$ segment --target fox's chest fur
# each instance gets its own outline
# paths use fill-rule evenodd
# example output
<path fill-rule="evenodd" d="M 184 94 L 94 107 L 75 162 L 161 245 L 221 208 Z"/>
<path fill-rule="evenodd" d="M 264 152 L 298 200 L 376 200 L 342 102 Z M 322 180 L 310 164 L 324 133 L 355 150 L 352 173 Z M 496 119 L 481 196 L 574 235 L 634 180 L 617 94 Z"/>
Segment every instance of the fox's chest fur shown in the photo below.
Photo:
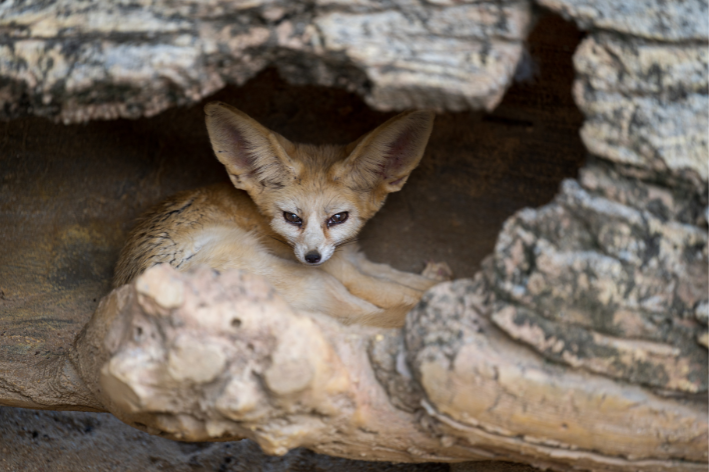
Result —
<path fill-rule="evenodd" d="M 215 153 L 227 169 L 232 185 L 220 184 L 181 193 L 167 200 L 143 216 L 131 233 L 119 259 L 114 280 L 115 287 L 128 283 L 147 268 L 164 262 L 183 272 L 197 265 L 207 265 L 217 270 L 240 269 L 265 277 L 294 309 L 326 313 L 344 321 L 386 326 L 401 326 L 405 313 L 419 300 L 423 291 L 437 282 L 429 278 L 397 271 L 388 266 L 370 262 L 360 253 L 355 243 L 357 235 L 362 226 L 382 205 L 388 193 L 399 190 L 421 158 L 432 124 L 432 113 L 410 112 L 398 116 L 348 146 L 318 146 L 295 144 L 265 128 L 239 111 L 224 104 L 207 104 L 207 126 Z"/>

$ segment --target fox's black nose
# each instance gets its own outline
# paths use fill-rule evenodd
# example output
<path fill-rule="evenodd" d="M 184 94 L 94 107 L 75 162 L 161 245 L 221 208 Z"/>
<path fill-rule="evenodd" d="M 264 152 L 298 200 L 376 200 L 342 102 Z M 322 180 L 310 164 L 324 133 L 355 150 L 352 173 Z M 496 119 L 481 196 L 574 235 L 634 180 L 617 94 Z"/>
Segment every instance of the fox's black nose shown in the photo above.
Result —
<path fill-rule="evenodd" d="M 319 252 L 315 250 L 313 250 L 305 255 L 305 259 L 307 263 L 314 264 L 320 262 L 321 258 L 321 256 Z"/>

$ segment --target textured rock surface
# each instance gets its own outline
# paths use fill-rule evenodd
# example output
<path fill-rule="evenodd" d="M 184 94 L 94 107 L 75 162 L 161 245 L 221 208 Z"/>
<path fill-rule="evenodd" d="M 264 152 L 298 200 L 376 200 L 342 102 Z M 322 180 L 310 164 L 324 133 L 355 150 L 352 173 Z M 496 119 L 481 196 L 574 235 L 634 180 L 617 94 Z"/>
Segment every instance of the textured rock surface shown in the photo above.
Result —
<path fill-rule="evenodd" d="M 395 408 L 375 379 L 367 360 L 366 345 L 377 330 L 369 328 L 348 329 L 329 317 L 294 313 L 262 278 L 232 270 L 219 275 L 207 267 L 184 275 L 165 265 L 147 271 L 133 283 L 114 291 L 102 302 L 84 332 L 78 337 L 71 363 L 103 406 L 126 423 L 156 435 L 186 441 L 232 440 L 246 438 L 255 440 L 267 454 L 284 455 L 291 449 L 302 446 L 321 453 L 350 458 L 404 462 L 453 461 L 480 457 L 455 445 L 442 448 L 438 440 L 416 426 L 414 415 Z"/>
<path fill-rule="evenodd" d="M 636 0 L 628 2 L 617 2 L 613 0 L 538 0 L 538 3 L 578 22 L 579 26 L 585 30 L 600 29 L 613 31 L 643 38 L 678 42 L 695 40 L 706 41 L 707 35 L 707 26 L 706 17 L 709 10 L 707 2 L 703 0 L 689 0 L 674 2 L 666 2 L 662 0 Z"/>
<path fill-rule="evenodd" d="M 373 108 L 381 110 L 428 107 L 440 110 L 492 109 L 500 100 L 516 68 L 531 21 L 529 2 L 522 0 L 495 2 L 415 2 L 399 0 L 393 2 L 320 0 L 311 2 L 292 2 L 265 0 L 152 2 L 149 7 L 133 0 L 96 4 L 79 3 L 69 0 L 49 1 L 8 1 L 0 5 L 0 79 L 0 117 L 9 118 L 29 114 L 51 117 L 67 123 L 98 119 L 151 116 L 171 106 L 193 103 L 223 87 L 227 83 L 241 84 L 269 65 L 276 65 L 287 80 L 300 84 L 306 83 L 345 87 L 359 92 Z"/>
<path fill-rule="evenodd" d="M 151 268 L 130 284 L 115 290 L 104 299 L 68 357 L 96 400 L 124 422 L 155 435 L 189 441 L 252 439 L 267 453 L 281 455 L 296 447 L 347 458 L 405 462 L 509 459 L 562 470 L 571 465 L 622 470 L 699 470 L 707 459 L 707 405 L 664 399 L 641 387 L 615 382 L 606 377 L 553 365 L 501 333 L 488 319 L 497 307 L 483 276 L 433 287 L 410 315 L 403 334 L 361 327 L 345 327 L 326 316 L 292 312 L 262 278 L 232 270 L 219 274 L 207 267 L 183 274 L 166 265 Z"/>
<path fill-rule="evenodd" d="M 580 133 L 590 153 L 597 157 L 581 173 L 579 182 L 566 182 L 555 203 L 541 209 L 522 212 L 510 221 L 498 240 L 491 282 L 502 299 L 493 320 L 514 337 L 533 346 L 547 358 L 623 380 L 669 390 L 699 393 L 707 391 L 706 323 L 700 315 L 707 303 L 707 236 L 709 153 L 706 134 L 709 126 L 707 1 L 668 2 L 640 1 L 632 3 L 540 0 L 542 4 L 576 20 L 580 26 L 594 31 L 577 49 L 574 60 L 578 76 L 574 88 L 575 100 L 587 118 Z"/>
<path fill-rule="evenodd" d="M 581 132 L 584 142 L 591 153 L 619 163 L 655 169 L 658 174 L 691 171 L 705 181 L 709 176 L 709 148 L 706 131 L 709 126 L 708 64 L 709 24 L 707 20 L 709 5 L 703 0 L 668 2 L 649 0 L 623 2 L 578 0 L 539 0 L 540 4 L 574 19 L 582 28 L 594 31 L 578 49 L 575 58 L 575 68 L 579 74 L 574 90 L 576 102 L 587 118 Z"/>
<path fill-rule="evenodd" d="M 409 364 L 425 395 L 422 403 L 428 415 L 421 420 L 440 436 L 442 443 L 465 445 L 493 454 L 501 451 L 513 458 L 544 467 L 560 468 L 559 462 L 576 468 L 595 470 L 672 470 L 702 468 L 707 459 L 706 403 L 702 402 L 684 405 L 658 397 L 648 390 L 549 363 L 499 332 L 489 320 L 500 313 L 496 296 L 483 276 L 472 280 L 463 280 L 434 287 L 408 317 L 405 335 Z"/>
<path fill-rule="evenodd" d="M 706 193 L 694 194 L 682 188 L 669 189 L 629 178 L 601 163 L 588 166 L 582 171 L 580 182 L 566 181 L 554 203 L 536 210 L 526 210 L 509 220 L 499 238 L 488 279 L 500 300 L 492 318 L 497 325 L 518 339 L 533 346 L 549 359 L 630 382 L 665 389 L 697 393 L 707 391 L 707 350 L 697 343 L 697 337 L 705 328 L 693 313 L 707 299 L 707 231 L 698 225 L 706 204 Z"/>

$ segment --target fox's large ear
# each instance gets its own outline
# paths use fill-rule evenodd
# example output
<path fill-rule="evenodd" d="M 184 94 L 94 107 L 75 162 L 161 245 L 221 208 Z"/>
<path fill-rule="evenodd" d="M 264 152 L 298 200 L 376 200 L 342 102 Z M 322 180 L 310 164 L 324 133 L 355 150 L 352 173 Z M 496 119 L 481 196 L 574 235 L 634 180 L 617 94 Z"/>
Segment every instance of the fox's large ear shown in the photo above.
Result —
<path fill-rule="evenodd" d="M 212 146 L 218 160 L 225 166 L 234 185 L 238 188 L 249 191 L 262 187 L 271 187 L 280 188 L 297 175 L 296 165 L 290 158 L 285 148 L 293 146 L 287 139 L 266 128 L 239 110 L 222 102 L 210 102 L 205 106 L 206 124 Z"/>
<path fill-rule="evenodd" d="M 417 167 L 422 157 L 433 126 L 434 113 L 429 111 L 414 111 L 403 113 L 389 120 L 350 145 L 353 149 L 342 164 L 341 173 L 356 189 L 379 190 L 389 193 L 401 190 L 412 170 Z"/>

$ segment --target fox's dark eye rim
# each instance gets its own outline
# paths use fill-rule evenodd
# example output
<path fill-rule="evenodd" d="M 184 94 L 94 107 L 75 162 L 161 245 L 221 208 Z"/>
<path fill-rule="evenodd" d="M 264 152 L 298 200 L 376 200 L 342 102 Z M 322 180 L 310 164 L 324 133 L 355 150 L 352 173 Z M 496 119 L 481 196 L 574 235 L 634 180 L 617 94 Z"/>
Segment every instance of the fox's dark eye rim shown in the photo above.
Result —
<path fill-rule="evenodd" d="M 285 211 L 284 210 L 283 215 L 285 220 L 289 223 L 297 226 L 301 226 L 302 224 L 302 220 L 297 214 Z"/>
<path fill-rule="evenodd" d="M 349 214 L 346 210 L 345 212 L 341 212 L 334 215 L 330 217 L 327 221 L 327 226 L 329 227 L 340 224 L 344 223 L 348 218 Z"/>

